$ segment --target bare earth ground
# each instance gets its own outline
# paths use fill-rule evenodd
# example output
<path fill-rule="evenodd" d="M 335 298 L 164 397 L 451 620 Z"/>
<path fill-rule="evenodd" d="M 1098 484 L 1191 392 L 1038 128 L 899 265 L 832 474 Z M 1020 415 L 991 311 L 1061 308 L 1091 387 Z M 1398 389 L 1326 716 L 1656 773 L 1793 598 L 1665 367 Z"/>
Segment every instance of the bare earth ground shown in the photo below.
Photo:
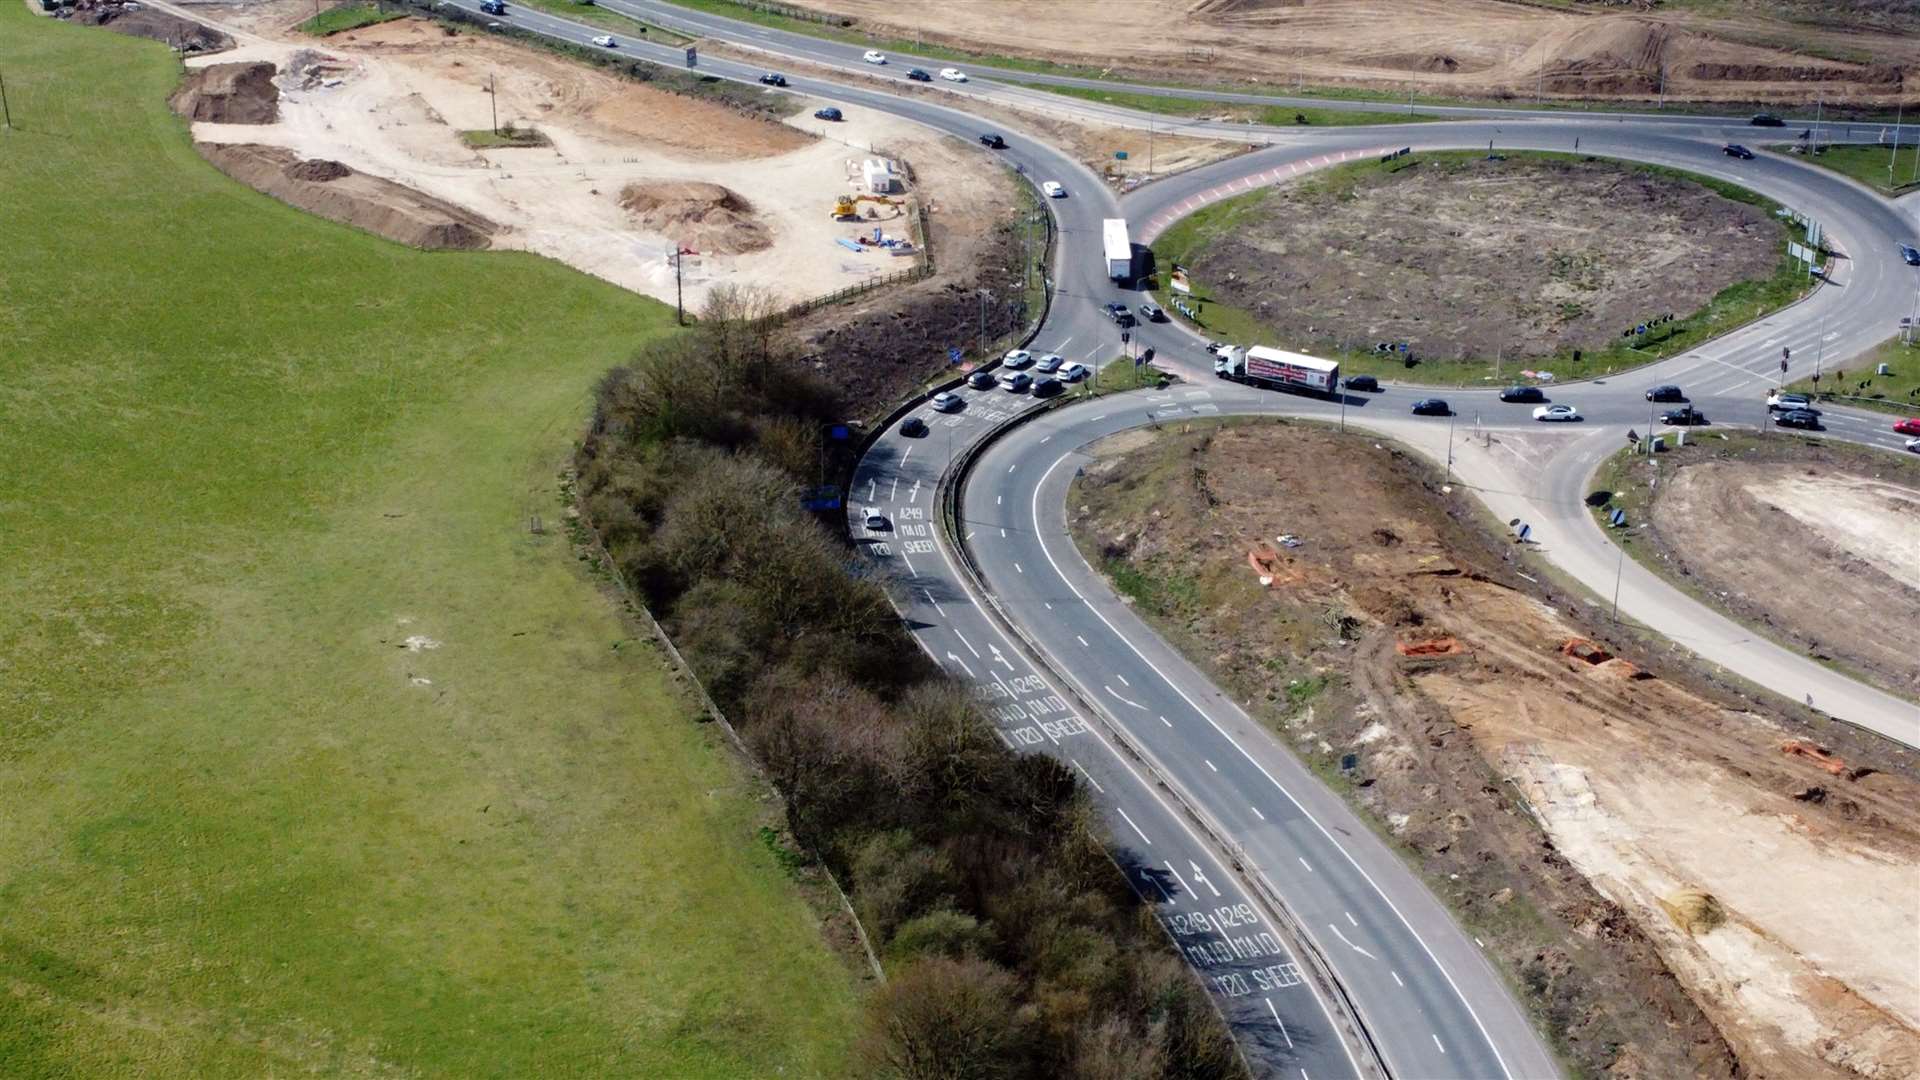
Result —
<path fill-rule="evenodd" d="M 1615 659 L 1564 643 L 1597 637 L 1564 602 L 1506 569 L 1501 551 L 1417 463 L 1370 440 L 1303 425 L 1250 424 L 1172 432 L 1094 464 L 1071 496 L 1078 539 L 1142 611 L 1381 822 L 1513 976 L 1574 1065 L 1616 1076 L 1907 1077 L 1920 1068 L 1920 791 L 1906 756 L 1869 737 L 1840 748 L 1839 775 L 1782 748 L 1802 733 L 1786 720 L 1720 706 L 1686 669 L 1659 670 L 1652 656 Z M 1261 587 L 1248 552 L 1265 542 L 1272 588 Z M 1359 755 L 1355 773 L 1341 779 L 1336 762 L 1346 752 Z"/>
<path fill-rule="evenodd" d="M 700 253 L 684 260 L 687 305 L 697 307 L 711 288 L 725 283 L 759 289 L 785 302 L 804 299 L 903 268 L 909 261 L 881 252 L 846 250 L 835 241 L 871 231 L 873 225 L 836 222 L 828 215 L 836 195 L 854 193 L 858 167 L 874 145 L 909 164 L 921 187 L 911 197 L 935 200 L 936 212 L 964 231 L 991 217 L 996 181 L 982 175 L 978 150 L 883 115 L 853 113 L 844 125 L 806 124 L 833 136 L 747 116 L 713 103 L 667 93 L 524 46 L 409 18 L 315 40 L 290 29 L 311 7 L 280 1 L 206 10 L 208 21 L 237 29 L 242 41 L 219 62 L 269 61 L 279 68 L 278 122 L 267 124 L 194 124 L 197 141 L 285 146 L 302 158 L 337 161 L 361 173 L 402 184 L 499 225 L 492 246 L 536 251 L 650 296 L 673 301 L 676 283 L 668 254 L 681 243 Z M 499 124 L 537 127 L 552 146 L 475 151 L 457 133 L 492 127 L 496 105 Z M 892 236 L 910 233 L 901 207 L 874 207 L 878 222 Z M 663 209 L 643 191 L 652 186 L 680 200 Z"/>
<path fill-rule="evenodd" d="M 1881 463 L 1852 456 L 1842 457 L 1806 441 L 1781 439 L 1734 455 L 1700 449 L 1668 455 L 1661 463 L 1665 475 L 1654 490 L 1650 526 L 1639 537 L 1652 542 L 1656 553 L 1714 602 L 1743 621 L 1759 625 L 1811 655 L 1830 658 L 1892 692 L 1920 700 L 1920 542 L 1916 542 L 1914 522 L 1920 519 L 1920 468 L 1898 458 Z"/>
<path fill-rule="evenodd" d="M 1503 352 L 1515 360 L 1603 348 L 1617 340 L 1622 328 L 1668 313 L 1686 316 L 1737 280 L 1768 277 L 1778 265 L 1781 227 L 1759 208 L 1727 199 L 1702 186 L 1604 161 L 1569 162 L 1520 157 L 1502 161 L 1438 159 L 1395 171 L 1323 180 L 1309 177 L 1276 187 L 1191 262 L 1218 297 L 1255 315 L 1289 342 L 1363 348 L 1373 341 L 1406 341 L 1427 358 L 1448 359 Z"/>
<path fill-rule="evenodd" d="M 1165 80 L 1359 86 L 1475 96 L 1649 99 L 1664 89 L 1667 100 L 1808 102 L 1817 84 L 1828 103 L 1889 104 L 1903 96 L 1901 76 L 1920 70 L 1920 15 L 1910 3 L 1835 3 L 1776 4 L 1773 12 L 1729 4 L 1712 13 L 1630 5 L 1596 5 L 1579 10 L 1486 0 L 1057 0 L 990 0 L 912 5 L 910 21 L 896 0 L 797 0 L 797 6 L 852 17 L 855 27 L 882 36 L 1107 69 L 1119 76 Z M 1781 14 L 1815 19 L 1814 25 L 1787 21 Z"/>

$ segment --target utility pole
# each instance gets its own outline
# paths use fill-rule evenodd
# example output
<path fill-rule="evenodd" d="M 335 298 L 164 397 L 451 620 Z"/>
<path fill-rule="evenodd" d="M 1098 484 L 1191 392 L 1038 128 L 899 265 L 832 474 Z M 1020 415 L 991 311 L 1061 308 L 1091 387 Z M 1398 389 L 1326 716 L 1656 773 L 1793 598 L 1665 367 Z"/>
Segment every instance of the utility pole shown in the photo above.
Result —
<path fill-rule="evenodd" d="M 489 79 L 489 92 L 492 121 L 492 131 L 497 135 L 499 131 L 499 127 L 497 115 L 497 95 L 496 76 L 490 72 Z"/>
<path fill-rule="evenodd" d="M 10 112 L 10 108 L 7 103 L 4 84 L 4 78 L 0 75 L 0 113 L 4 113 L 4 118 L 5 126 L 8 130 L 12 129 Z"/>
<path fill-rule="evenodd" d="M 1888 186 L 1891 191 L 1895 186 L 1894 168 L 1900 144 L 1901 128 L 1904 111 L 1904 99 L 1899 104 L 1897 111 L 1893 145 L 1889 161 L 1889 179 Z"/>
<path fill-rule="evenodd" d="M 1663 60 L 1659 66 L 1659 101 L 1658 108 L 1664 110 L 1664 97 L 1665 65 Z"/>
<path fill-rule="evenodd" d="M 1819 148 L 1819 139 L 1821 119 L 1823 115 L 1823 91 L 1816 91 L 1816 120 L 1812 132 L 1812 153 L 1817 155 Z"/>
<path fill-rule="evenodd" d="M 1616 570 L 1616 584 L 1613 597 L 1612 612 L 1612 620 L 1617 626 L 1618 620 L 1618 607 L 1621 579 L 1624 562 L 1624 541 L 1618 541 L 1616 544 L 1618 551 Z"/>
<path fill-rule="evenodd" d="M 1451 467 L 1453 463 L 1453 444 L 1455 421 L 1455 415 L 1449 408 L 1448 445 L 1446 459 L 1446 484 L 1451 485 Z"/>
<path fill-rule="evenodd" d="M 682 266 L 685 249 L 684 245 L 676 240 L 673 258 L 676 282 L 676 325 L 685 326 L 684 319 L 682 281 Z"/>
<path fill-rule="evenodd" d="M 1149 178 L 1154 174 L 1154 137 L 1155 131 L 1153 119 L 1149 118 Z"/>
<path fill-rule="evenodd" d="M 987 363 L 986 334 L 986 304 L 989 290 L 981 289 L 977 293 L 978 303 L 979 343 L 978 348 L 981 364 Z"/>

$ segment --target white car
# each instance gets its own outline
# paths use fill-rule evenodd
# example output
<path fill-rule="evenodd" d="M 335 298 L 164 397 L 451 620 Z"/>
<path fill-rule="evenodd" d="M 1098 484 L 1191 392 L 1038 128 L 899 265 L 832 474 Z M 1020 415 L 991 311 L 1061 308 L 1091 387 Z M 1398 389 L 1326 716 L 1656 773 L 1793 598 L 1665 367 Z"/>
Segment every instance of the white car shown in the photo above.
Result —
<path fill-rule="evenodd" d="M 887 63 L 887 58 L 884 53 L 877 50 L 866 50 L 863 56 L 863 60 L 870 64 L 883 65 Z"/>
<path fill-rule="evenodd" d="M 948 392 L 942 392 L 934 395 L 931 401 L 932 408 L 940 412 L 950 412 L 957 411 L 962 405 L 962 400 L 958 395 Z"/>
<path fill-rule="evenodd" d="M 888 528 L 888 522 L 886 517 L 879 509 L 869 507 L 864 512 L 863 520 L 866 528 L 870 530 L 883 530 Z"/>
<path fill-rule="evenodd" d="M 1536 407 L 1533 411 L 1533 418 L 1538 421 L 1559 422 L 1572 422 L 1582 420 L 1581 416 L 1575 407 L 1565 404 L 1555 404 Z"/>
<path fill-rule="evenodd" d="M 1033 355 L 1027 350 L 1016 349 L 1008 352 L 1003 356 L 1002 365 L 1006 368 L 1015 370 L 1024 368 L 1033 363 Z"/>
<path fill-rule="evenodd" d="M 1906 440 L 1905 445 L 1906 450 L 1911 452 L 1920 453 L 1920 438 L 1913 438 Z"/>
<path fill-rule="evenodd" d="M 941 69 L 940 76 L 943 80 L 960 83 L 964 83 L 968 81 L 968 76 L 963 72 L 955 68 L 949 67 Z"/>
<path fill-rule="evenodd" d="M 613 48 L 617 46 L 616 40 L 610 35 L 600 35 L 591 39 L 592 43 L 597 46 L 605 48 Z"/>
<path fill-rule="evenodd" d="M 1031 376 L 1021 371 L 1007 372 L 1001 375 L 999 381 L 1003 388 L 1014 393 L 1025 392 L 1032 384 Z"/>
<path fill-rule="evenodd" d="M 1060 369 L 1058 376 L 1063 382 L 1077 382 L 1089 376 L 1089 370 L 1083 365 L 1079 363 L 1069 363 Z"/>
<path fill-rule="evenodd" d="M 1042 191 L 1047 197 L 1054 198 L 1062 198 L 1066 196 L 1066 191 L 1063 185 L 1056 181 L 1047 181 L 1042 184 Z"/>

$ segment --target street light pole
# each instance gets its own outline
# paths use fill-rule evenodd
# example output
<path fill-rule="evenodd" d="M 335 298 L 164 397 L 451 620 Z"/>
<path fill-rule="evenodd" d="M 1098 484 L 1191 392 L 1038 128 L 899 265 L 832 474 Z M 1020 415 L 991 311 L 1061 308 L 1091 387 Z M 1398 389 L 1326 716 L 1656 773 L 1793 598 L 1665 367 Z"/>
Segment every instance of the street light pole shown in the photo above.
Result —
<path fill-rule="evenodd" d="M 1455 421 L 1455 415 L 1449 407 L 1448 445 L 1446 459 L 1446 484 L 1451 485 L 1451 467 L 1453 463 L 1453 445 Z"/>
<path fill-rule="evenodd" d="M 1619 598 L 1624 559 L 1624 542 L 1615 541 L 1618 551 L 1616 570 L 1616 583 L 1613 595 L 1612 610 L 1612 620 L 1617 626 L 1618 620 L 1618 612 Z"/>

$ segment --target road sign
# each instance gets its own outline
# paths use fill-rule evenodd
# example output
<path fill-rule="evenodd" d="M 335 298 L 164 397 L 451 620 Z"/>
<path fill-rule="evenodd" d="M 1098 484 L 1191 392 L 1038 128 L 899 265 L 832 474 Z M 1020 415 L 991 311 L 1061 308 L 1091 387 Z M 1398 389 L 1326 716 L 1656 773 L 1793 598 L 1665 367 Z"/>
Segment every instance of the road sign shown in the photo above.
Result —
<path fill-rule="evenodd" d="M 697 66 L 697 49 L 693 46 L 688 46 L 685 51 L 685 65 L 689 68 L 693 68 Z"/>
<path fill-rule="evenodd" d="M 1615 508 L 1610 515 L 1609 520 L 1611 525 L 1615 527 L 1621 527 L 1625 525 L 1626 517 L 1623 509 Z"/>
<path fill-rule="evenodd" d="M 1786 346 L 1783 346 L 1781 352 L 1783 364 L 1790 359 L 1790 347 Z"/>
<path fill-rule="evenodd" d="M 950 345 L 947 349 L 947 354 L 949 365 L 960 363 L 963 356 L 963 351 L 958 347 Z"/>
<path fill-rule="evenodd" d="M 1780 362 L 1780 370 L 1784 375 L 1789 369 L 1789 363 L 1787 359 L 1783 358 Z"/>
<path fill-rule="evenodd" d="M 1130 332 L 1123 331 L 1120 336 L 1120 339 L 1123 345 L 1129 343 L 1131 339 Z"/>
<path fill-rule="evenodd" d="M 1122 150 L 1114 152 L 1114 158 L 1117 160 L 1128 160 L 1129 154 L 1127 151 Z"/>

